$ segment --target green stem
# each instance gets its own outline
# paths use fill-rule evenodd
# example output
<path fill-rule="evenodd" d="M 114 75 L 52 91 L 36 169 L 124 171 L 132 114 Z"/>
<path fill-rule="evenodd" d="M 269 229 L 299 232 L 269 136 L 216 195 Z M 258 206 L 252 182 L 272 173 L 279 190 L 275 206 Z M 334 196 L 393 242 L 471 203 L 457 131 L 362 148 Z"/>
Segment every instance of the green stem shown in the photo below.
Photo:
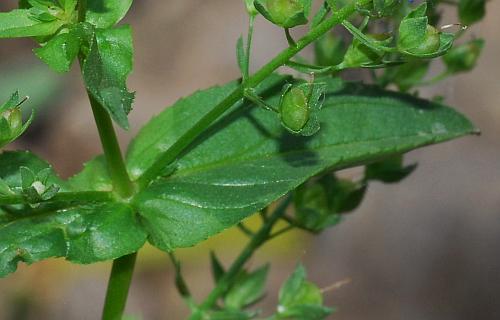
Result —
<path fill-rule="evenodd" d="M 247 227 L 243 222 L 240 222 L 237 226 L 240 230 L 243 233 L 247 236 L 249 237 L 253 237 L 254 236 L 254 232 Z"/>
<path fill-rule="evenodd" d="M 442 81 L 447 78 L 451 75 L 448 71 L 444 71 L 433 78 L 428 80 L 419 82 L 420 83 L 415 84 L 415 86 L 426 86 L 435 84 Z"/>
<path fill-rule="evenodd" d="M 289 46 L 291 47 L 296 46 L 296 44 L 295 39 L 294 41 L 292 34 L 291 36 L 290 29 L 288 28 L 286 28 L 284 29 L 286 38 Z"/>
<path fill-rule="evenodd" d="M 123 198 L 129 198 L 135 191 L 128 174 L 113 126 L 112 121 L 108 113 L 92 95 L 88 94 L 94 117 L 97 126 L 107 165 L 108 170 L 113 184 L 114 190 L 117 194 Z"/>
<path fill-rule="evenodd" d="M 250 15 L 249 18 L 249 24 L 248 28 L 247 39 L 245 57 L 245 67 L 244 74 L 245 82 L 248 78 L 250 73 L 250 66 L 249 68 L 250 62 L 251 50 L 252 46 L 254 27 L 255 15 Z"/>
<path fill-rule="evenodd" d="M 79 0 L 78 3 L 78 21 L 81 22 L 85 21 L 85 18 L 87 10 L 87 0 Z"/>
<path fill-rule="evenodd" d="M 295 46 L 291 46 L 281 52 L 252 76 L 248 80 L 245 84 L 238 87 L 210 111 L 193 125 L 193 127 L 184 134 L 164 153 L 158 158 L 155 162 L 137 181 L 140 188 L 146 187 L 150 182 L 156 178 L 165 167 L 174 161 L 185 149 L 188 146 L 216 120 L 225 112 L 236 103 L 244 97 L 244 88 L 254 88 L 274 72 L 275 70 L 284 65 L 293 57 L 307 46 L 356 12 L 356 3 L 360 4 L 369 2 L 369 0 L 360 0 L 359 2 L 353 1 L 312 29 L 303 37 L 297 41 Z"/>
<path fill-rule="evenodd" d="M 105 303 L 102 318 L 104 320 L 121 320 L 125 307 L 129 289 L 132 278 L 134 268 L 137 254 L 135 253 L 114 260 L 108 285 Z"/>
<path fill-rule="evenodd" d="M 245 263 L 252 257 L 253 253 L 269 239 L 270 232 L 275 224 L 285 213 L 286 209 L 290 203 L 291 199 L 289 196 L 283 200 L 273 213 L 266 221 L 265 223 L 253 237 L 225 274 L 221 277 L 216 286 L 199 307 L 203 310 L 207 310 L 214 306 L 217 301 L 227 290 L 235 278 L 240 272 Z"/>

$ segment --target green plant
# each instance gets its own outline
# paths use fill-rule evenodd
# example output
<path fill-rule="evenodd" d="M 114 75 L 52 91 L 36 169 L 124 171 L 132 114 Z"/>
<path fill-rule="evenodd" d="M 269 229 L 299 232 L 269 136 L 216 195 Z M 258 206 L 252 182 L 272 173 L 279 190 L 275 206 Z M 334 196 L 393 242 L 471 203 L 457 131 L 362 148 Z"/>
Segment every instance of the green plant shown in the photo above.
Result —
<path fill-rule="evenodd" d="M 103 315 L 103 319 L 121 319 L 138 251 L 147 241 L 169 254 L 175 267 L 177 288 L 192 310 L 191 319 L 250 319 L 261 315 L 248 309 L 263 296 L 268 265 L 249 272 L 244 268 L 247 261 L 265 242 L 296 227 L 316 234 L 342 221 L 342 215 L 355 209 L 361 201 L 370 181 L 398 182 L 414 170 L 415 166 L 404 166 L 402 154 L 416 148 L 478 132 L 466 118 L 438 102 L 424 100 L 406 93 L 415 88 L 473 68 L 483 45 L 480 39 L 452 48 L 453 43 L 464 32 L 443 33 L 434 26 L 440 15 L 436 6 L 428 8 L 425 2 L 413 8 L 408 2 L 384 0 L 324 1 L 311 20 L 312 0 L 245 0 L 249 18 L 248 39 L 237 41 L 237 59 L 243 78 L 224 85 L 200 91 L 180 100 L 147 123 L 131 143 L 124 159 L 118 145 L 112 121 L 126 130 L 134 96 L 127 88 L 126 79 L 132 68 L 133 48 L 130 26 L 115 26 L 129 10 L 133 0 L 21 0 L 17 10 L 0 14 L 0 38 L 31 37 L 40 45 L 33 52 L 57 72 L 66 72 L 78 60 L 105 154 L 86 164 L 82 172 L 65 181 L 59 178 L 49 164 L 28 151 L 4 152 L 0 155 L 0 277 L 14 272 L 19 262 L 32 263 L 52 257 L 63 257 L 72 262 L 85 264 L 114 259 Z M 203 302 L 194 301 L 181 272 L 181 265 L 173 253 L 178 248 L 192 246 L 236 224 L 250 237 L 249 243 L 227 271 L 212 252 L 211 258 L 215 287 Z M 300 265 L 282 287 L 276 312 L 268 319 L 324 319 L 333 310 L 323 305 L 321 289 L 306 280 L 305 270 Z M 249 72 L 254 20 L 259 13 L 284 30 L 289 46 L 255 73 Z M 21 135 L 32 120 L 23 125 L 20 118 L 20 99 L 17 92 L 1 109 L 0 137 L 4 145 Z M 463 23 L 476 23 L 484 14 L 484 1 L 463 0 L 456 4 Z M 368 68 L 375 85 L 342 81 L 340 72 L 352 68 Z M 364 165 L 366 173 L 360 181 L 345 180 L 335 175 L 335 170 Z M 444 56 L 445 71 L 435 79 L 424 80 L 432 58 Z M 274 73 L 283 65 L 312 76 L 310 81 Z M 255 232 L 245 226 L 243 220 L 259 211 L 263 225 Z M 315 44 L 315 64 L 303 59 L 298 53 L 310 44 Z M 293 37 L 289 28 L 310 23 L 309 31 L 297 41 Z M 341 39 L 331 31 L 338 27 L 350 32 L 352 39 Z M 374 20 L 395 33 L 379 33 Z M 290 226 L 276 230 L 275 225 L 281 219 Z M 385 90 L 392 85 L 404 92 Z"/>

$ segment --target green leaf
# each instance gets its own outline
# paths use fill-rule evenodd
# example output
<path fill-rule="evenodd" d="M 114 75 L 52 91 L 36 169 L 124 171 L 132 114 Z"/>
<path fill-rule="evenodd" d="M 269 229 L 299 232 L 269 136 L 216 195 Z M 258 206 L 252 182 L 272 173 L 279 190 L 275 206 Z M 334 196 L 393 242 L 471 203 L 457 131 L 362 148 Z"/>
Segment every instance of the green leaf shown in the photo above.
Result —
<path fill-rule="evenodd" d="M 482 20 L 485 15 L 486 9 L 486 0 L 460 0 L 458 8 L 460 20 L 464 25 L 470 25 L 479 21 Z"/>
<path fill-rule="evenodd" d="M 113 259 L 136 251 L 145 243 L 146 235 L 139 223 L 136 215 L 129 205 L 123 203 L 105 202 L 90 202 L 86 205 L 71 203 L 62 204 L 41 203 L 36 208 L 20 205 L 0 207 L 0 278 L 16 270 L 18 262 L 24 262 L 29 264 L 52 257 L 64 257 L 70 261 L 84 264 Z M 29 189 L 35 187 L 36 196 L 40 196 L 45 200 L 59 190 L 49 187 L 40 195 L 39 190 L 40 184 L 47 186 L 56 185 L 66 190 L 66 184 L 54 172 L 49 164 L 28 152 L 2 152 L 0 156 L 0 178 L 15 194 L 20 193 L 22 189 Z"/>
<path fill-rule="evenodd" d="M 406 152 L 422 146 L 445 141 L 475 132 L 474 127 L 466 118 L 449 108 L 437 103 L 426 101 L 407 95 L 381 90 L 375 87 L 326 79 L 327 95 L 319 116 L 322 128 L 316 135 L 309 137 L 291 135 L 281 125 L 279 120 L 264 109 L 249 104 L 237 105 L 237 111 L 222 119 L 196 141 L 177 162 L 177 170 L 167 178 L 159 180 L 137 195 L 133 201 L 150 235 L 150 241 L 156 246 L 164 250 L 191 246 L 230 227 L 273 202 L 297 187 L 310 178 L 327 170 L 336 170 L 370 163 L 385 157 Z M 175 104 L 156 118 L 139 134 L 128 156 L 129 171 L 143 170 L 158 153 L 167 148 L 184 131 L 234 89 L 235 83 L 226 86 L 213 88 L 198 93 Z M 281 95 L 278 90 L 267 92 L 273 96 L 268 102 L 275 106 Z"/>
<path fill-rule="evenodd" d="M 63 73 L 69 71 L 72 64 L 78 55 L 80 48 L 80 39 L 71 32 L 60 34 L 48 41 L 43 47 L 34 49 L 35 54 L 43 61 L 53 69 L 58 72 Z"/>
<path fill-rule="evenodd" d="M 113 187 L 111 179 L 108 172 L 106 161 L 103 155 L 101 155 L 84 164 L 84 169 L 80 172 L 72 177 L 68 181 L 68 187 L 73 190 L 84 191 L 112 191 Z"/>
<path fill-rule="evenodd" d="M 68 209 L 49 211 L 42 214 L 36 212 L 19 215 L 9 215 L 0 220 L 0 278 L 16 270 L 18 262 L 24 262 L 29 264 L 52 257 L 63 257 L 72 262 L 85 264 L 114 259 L 137 251 L 144 243 L 146 235 L 136 220 L 133 211 L 127 205 L 119 203 L 102 203 L 86 206 L 81 206 Z"/>
<path fill-rule="evenodd" d="M 129 10 L 132 4 L 133 0 L 87 0 L 87 11 L 85 21 L 90 23 L 96 27 L 101 28 L 109 28 L 113 26 L 123 19 Z"/>
<path fill-rule="evenodd" d="M 263 296 L 265 288 L 265 284 L 269 269 L 269 264 L 262 267 L 251 273 L 244 271 L 238 275 L 238 276 L 227 293 L 224 300 L 224 304 L 226 308 L 238 310 L 256 302 Z"/>
<path fill-rule="evenodd" d="M 33 154 L 27 151 L 16 152 L 6 151 L 0 154 L 0 178 L 4 180 L 9 185 L 11 189 L 18 190 L 23 189 L 23 184 L 22 171 L 26 174 L 25 178 L 28 178 L 27 170 L 33 173 L 33 180 L 29 184 L 33 183 L 35 178 L 34 173 L 38 173 L 45 170 L 45 183 L 56 184 L 62 186 L 64 185 L 64 181 L 62 180 L 55 174 L 50 165 Z M 47 169 L 50 169 L 49 174 L 47 174 Z M 21 167 L 25 168 L 24 170 L 20 170 Z M 28 187 L 25 182 L 24 187 Z"/>
<path fill-rule="evenodd" d="M 133 51 L 131 30 L 129 26 L 125 26 L 112 29 L 97 30 L 94 37 L 91 42 L 91 47 L 83 67 L 83 74 L 86 86 L 91 94 L 108 112 L 111 116 L 122 128 L 129 129 L 128 114 L 131 110 L 134 97 L 134 93 L 130 93 L 126 86 L 126 80 L 133 67 Z"/>
<path fill-rule="evenodd" d="M 59 0 L 59 4 L 60 3 L 62 8 L 63 8 L 65 12 L 71 12 L 75 11 L 76 7 L 78 1 L 76 0 Z"/>
<path fill-rule="evenodd" d="M 427 2 L 422 2 L 421 4 L 408 13 L 406 17 L 404 18 L 416 18 L 425 17 L 427 12 Z"/>
<path fill-rule="evenodd" d="M 183 135 L 192 127 L 192 124 L 196 122 L 208 113 L 214 106 L 225 98 L 235 89 L 239 86 L 239 81 L 234 81 L 222 86 L 217 86 L 206 90 L 198 91 L 189 97 L 183 98 L 176 102 L 173 107 L 167 109 L 160 114 L 152 118 L 140 131 L 138 135 L 134 138 L 127 151 L 127 167 L 132 179 L 135 180 L 141 176 L 155 161 L 161 154 L 167 150 Z M 258 88 L 257 92 L 261 93 L 271 90 L 278 95 L 286 77 L 274 75 L 265 80 Z M 241 104 L 237 104 L 233 109 L 238 107 Z"/>
<path fill-rule="evenodd" d="M 59 20 L 48 21 L 48 22 L 38 20 L 32 17 L 29 9 L 17 9 L 9 12 L 0 12 L 0 38 L 34 37 L 41 36 L 48 36 L 54 34 L 64 23 L 63 21 Z"/>
<path fill-rule="evenodd" d="M 413 18 L 405 18 L 401 23 L 399 28 L 399 32 L 398 47 L 402 50 L 406 50 L 411 49 L 420 45 L 424 41 L 428 24 L 428 18 L 424 16 L 425 17 Z"/>

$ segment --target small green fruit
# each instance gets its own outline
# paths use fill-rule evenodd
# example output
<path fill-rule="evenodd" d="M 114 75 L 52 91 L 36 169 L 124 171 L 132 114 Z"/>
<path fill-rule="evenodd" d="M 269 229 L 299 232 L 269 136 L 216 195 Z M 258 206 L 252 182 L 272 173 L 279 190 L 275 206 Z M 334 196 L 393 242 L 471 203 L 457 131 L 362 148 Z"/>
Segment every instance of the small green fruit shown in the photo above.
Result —
<path fill-rule="evenodd" d="M 459 46 L 453 48 L 443 57 L 443 61 L 445 62 L 448 72 L 453 73 L 465 72 L 470 70 L 474 68 L 484 46 L 484 40 L 480 39 L 475 39 Z"/>
<path fill-rule="evenodd" d="M 254 4 L 257 11 L 258 11 L 268 20 L 275 24 L 284 28 L 291 28 L 300 25 L 306 24 L 308 21 L 307 17 L 310 12 L 312 0 L 255 0 Z"/>
<path fill-rule="evenodd" d="M 296 15 L 301 13 L 303 10 L 303 6 L 299 0 L 267 0 L 267 8 L 269 12 L 274 18 L 276 23 L 281 24 L 285 24 L 288 19 Z"/>
<path fill-rule="evenodd" d="M 286 92 L 283 98 L 280 110 L 281 121 L 285 127 L 294 132 L 298 132 L 305 127 L 309 119 L 310 113 L 308 101 L 304 91 L 298 88 L 292 88 L 287 92 Z"/>
<path fill-rule="evenodd" d="M 440 34 L 438 30 L 431 25 L 427 25 L 425 37 L 423 42 L 417 46 L 408 50 L 409 53 L 417 55 L 430 54 L 438 51 L 440 47 Z"/>
<path fill-rule="evenodd" d="M 0 106 L 0 147 L 4 146 L 18 138 L 27 128 L 32 120 L 32 116 L 24 125 L 22 119 L 22 112 L 19 106 L 26 100 L 21 100 L 18 93 L 16 91 L 7 102 Z"/>

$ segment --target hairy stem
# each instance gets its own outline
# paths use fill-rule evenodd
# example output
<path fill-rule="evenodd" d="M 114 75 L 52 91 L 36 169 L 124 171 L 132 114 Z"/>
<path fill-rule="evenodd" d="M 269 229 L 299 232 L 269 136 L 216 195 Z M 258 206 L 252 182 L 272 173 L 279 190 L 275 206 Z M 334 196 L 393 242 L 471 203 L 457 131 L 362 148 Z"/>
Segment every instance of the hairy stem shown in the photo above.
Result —
<path fill-rule="evenodd" d="M 234 279 L 238 275 L 245 264 L 252 256 L 256 250 L 262 246 L 269 238 L 271 231 L 275 224 L 285 213 L 286 209 L 290 203 L 291 199 L 288 197 L 282 201 L 278 207 L 266 221 L 243 250 L 225 274 L 221 278 L 218 282 L 217 285 L 202 303 L 199 307 L 203 310 L 210 309 L 227 290 Z"/>
<path fill-rule="evenodd" d="M 155 162 L 138 180 L 139 187 L 143 188 L 156 178 L 165 167 L 171 163 L 201 134 L 216 120 L 233 105 L 243 98 L 245 89 L 254 88 L 274 72 L 275 70 L 284 65 L 292 58 L 303 49 L 337 25 L 351 16 L 356 10 L 356 3 L 363 4 L 370 0 L 360 0 L 359 2 L 353 1 L 313 28 L 303 37 L 297 41 L 295 45 L 291 46 L 284 50 L 258 71 L 243 84 L 237 88 L 196 123 L 182 136 L 164 153 Z"/>
<path fill-rule="evenodd" d="M 102 317 L 103 320 L 121 320 L 125 307 L 131 282 L 137 254 L 135 253 L 114 260 L 108 286 Z"/>

